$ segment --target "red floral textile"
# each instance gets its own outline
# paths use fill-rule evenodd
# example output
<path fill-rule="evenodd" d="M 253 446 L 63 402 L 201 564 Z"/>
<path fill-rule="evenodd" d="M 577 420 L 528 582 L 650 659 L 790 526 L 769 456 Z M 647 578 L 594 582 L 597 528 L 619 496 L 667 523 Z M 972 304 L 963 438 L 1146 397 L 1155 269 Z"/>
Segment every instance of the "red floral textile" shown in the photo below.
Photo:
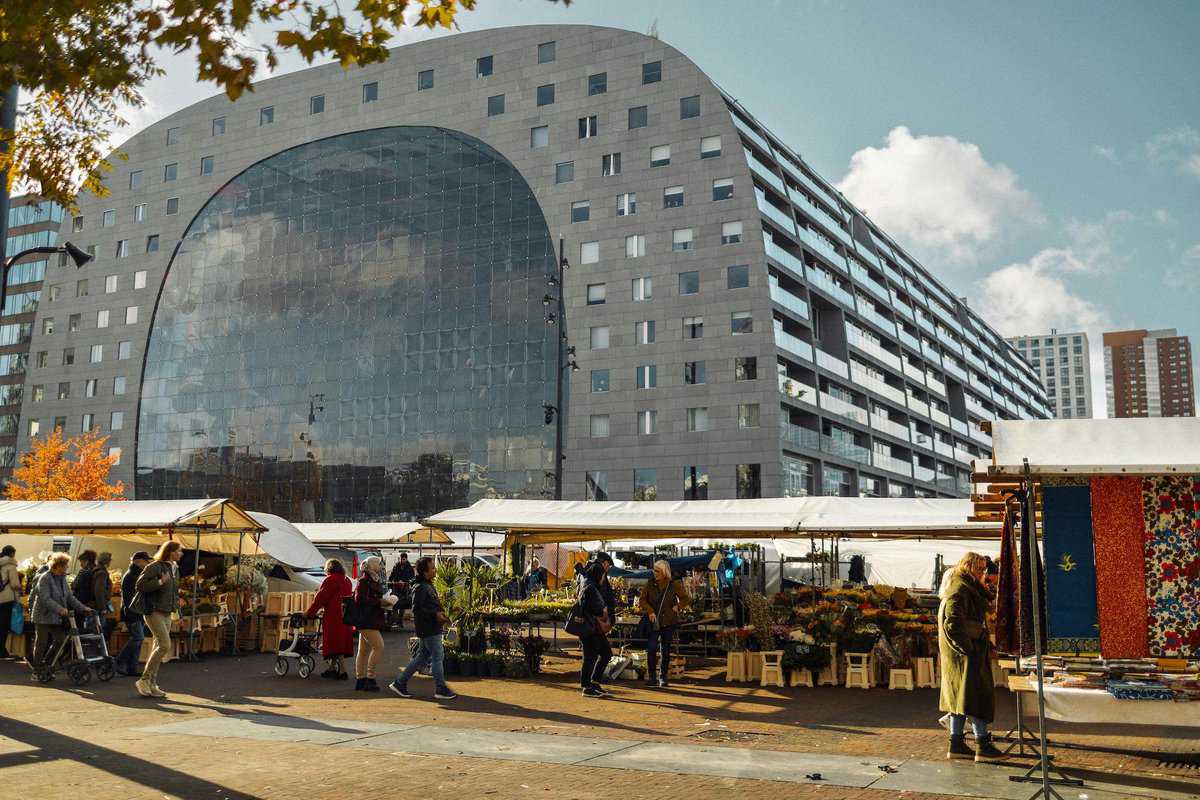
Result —
<path fill-rule="evenodd" d="M 1143 504 L 1143 482 L 1140 477 L 1124 476 L 1092 477 L 1091 486 L 1091 507 L 1101 654 L 1105 658 L 1140 658 L 1149 656 L 1148 625 L 1149 602 L 1146 591 L 1146 551 L 1148 539 Z"/>
<path fill-rule="evenodd" d="M 1145 548 L 1145 591 L 1148 601 L 1147 622 L 1150 654 L 1156 656 L 1193 657 L 1200 654 L 1200 477 L 1167 475 L 1148 477 L 1144 480 L 1142 498 L 1147 537 Z"/>

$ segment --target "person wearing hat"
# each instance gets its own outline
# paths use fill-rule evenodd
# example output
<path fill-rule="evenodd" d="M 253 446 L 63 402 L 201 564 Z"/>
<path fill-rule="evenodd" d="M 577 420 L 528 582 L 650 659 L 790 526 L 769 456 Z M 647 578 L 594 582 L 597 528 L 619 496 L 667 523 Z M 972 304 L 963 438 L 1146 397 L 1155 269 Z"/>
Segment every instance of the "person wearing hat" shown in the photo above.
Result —
<path fill-rule="evenodd" d="M 137 551 L 131 557 L 129 567 L 122 577 L 121 586 L 121 610 L 120 617 L 128 629 L 129 639 L 116 657 L 116 673 L 125 676 L 140 677 L 141 673 L 139 669 L 140 654 L 145 634 L 143 616 L 130 610 L 129 605 L 136 593 L 136 585 L 138 578 L 151 559 L 147 551 Z"/>

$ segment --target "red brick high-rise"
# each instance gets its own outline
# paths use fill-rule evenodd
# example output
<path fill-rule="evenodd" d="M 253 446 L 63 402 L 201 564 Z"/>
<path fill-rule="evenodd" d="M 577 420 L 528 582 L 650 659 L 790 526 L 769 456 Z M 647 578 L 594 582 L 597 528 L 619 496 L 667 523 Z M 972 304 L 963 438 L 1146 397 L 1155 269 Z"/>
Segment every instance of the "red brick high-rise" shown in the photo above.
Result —
<path fill-rule="evenodd" d="M 1186 336 L 1179 336 L 1174 328 L 1154 331 L 1136 330 L 1104 333 L 1103 339 L 1104 346 L 1107 408 L 1109 417 L 1195 417 L 1195 390 L 1190 343 Z"/>

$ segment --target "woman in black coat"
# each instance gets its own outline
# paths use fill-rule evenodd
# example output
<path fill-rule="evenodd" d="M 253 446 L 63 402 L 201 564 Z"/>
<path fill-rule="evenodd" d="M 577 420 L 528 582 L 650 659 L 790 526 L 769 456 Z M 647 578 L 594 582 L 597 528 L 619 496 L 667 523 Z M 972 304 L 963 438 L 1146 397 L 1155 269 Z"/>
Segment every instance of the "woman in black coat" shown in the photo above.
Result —
<path fill-rule="evenodd" d="M 587 632 L 580 636 L 583 655 L 580 681 L 583 695 L 587 697 L 604 697 L 609 694 L 600 686 L 600 678 L 613 654 L 606 635 L 611 628 L 608 610 L 600 586 L 604 573 L 604 565 L 594 560 L 585 568 L 578 598 L 579 607 L 586 621 Z"/>

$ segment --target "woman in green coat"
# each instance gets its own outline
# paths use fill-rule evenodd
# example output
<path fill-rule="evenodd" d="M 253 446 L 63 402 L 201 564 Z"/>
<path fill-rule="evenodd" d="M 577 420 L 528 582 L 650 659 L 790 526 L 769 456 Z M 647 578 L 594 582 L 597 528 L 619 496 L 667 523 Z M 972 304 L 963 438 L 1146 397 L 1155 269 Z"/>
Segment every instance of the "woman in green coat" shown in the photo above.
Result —
<path fill-rule="evenodd" d="M 1002 754 L 993 746 L 988 726 L 995 717 L 994 685 L 990 661 L 992 647 L 986 625 L 986 615 L 990 601 L 988 592 L 982 582 L 986 569 L 986 560 L 982 555 L 973 552 L 965 554 L 954 570 L 938 618 L 941 683 L 940 709 L 950 714 L 950 741 L 947 758 L 974 758 L 977 762 L 1001 758 Z M 969 717 L 972 725 L 977 749 L 973 752 L 964 742 L 965 723 Z"/>

